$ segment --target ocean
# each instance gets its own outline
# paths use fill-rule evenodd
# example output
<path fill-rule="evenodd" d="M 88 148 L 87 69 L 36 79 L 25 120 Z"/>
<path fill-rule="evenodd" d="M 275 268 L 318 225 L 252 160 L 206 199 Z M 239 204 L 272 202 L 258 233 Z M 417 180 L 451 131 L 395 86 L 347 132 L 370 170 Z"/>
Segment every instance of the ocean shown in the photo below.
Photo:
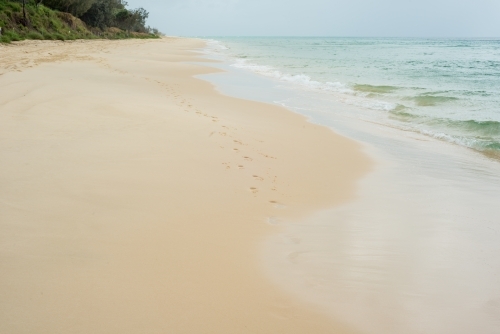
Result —
<path fill-rule="evenodd" d="M 297 89 L 314 90 L 324 93 L 325 98 L 356 106 L 363 114 L 358 116 L 372 119 L 385 124 L 420 133 L 488 153 L 500 154 L 500 39 L 417 39 L 379 38 L 263 38 L 247 37 L 243 38 L 225 37 L 212 41 L 213 48 L 234 61 L 233 67 L 246 69 L 265 76 L 296 85 Z"/>
<path fill-rule="evenodd" d="M 226 72 L 199 77 L 212 83 L 223 94 L 280 105 L 359 143 L 364 151 L 375 163 L 374 169 L 358 182 L 355 200 L 337 207 L 325 209 L 299 221 L 287 221 L 277 216 L 268 218 L 280 231 L 263 240 L 261 257 L 263 270 L 277 286 L 318 307 L 333 318 L 363 333 L 374 334 L 441 334 L 500 333 L 500 40 L 473 39 L 290 38 L 218 37 L 208 39 L 203 55 L 220 61 L 210 64 Z"/>

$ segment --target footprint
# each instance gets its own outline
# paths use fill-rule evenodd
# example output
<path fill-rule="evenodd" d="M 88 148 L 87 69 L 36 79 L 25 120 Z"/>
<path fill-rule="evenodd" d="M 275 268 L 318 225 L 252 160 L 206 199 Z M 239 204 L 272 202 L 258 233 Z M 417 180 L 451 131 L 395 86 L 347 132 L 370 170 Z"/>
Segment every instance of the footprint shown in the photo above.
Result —
<path fill-rule="evenodd" d="M 222 136 L 226 136 L 226 133 L 224 132 L 220 132 L 218 133 Z"/>
<path fill-rule="evenodd" d="M 233 151 L 238 152 L 239 152 L 239 149 L 235 148 L 233 148 Z"/>
<path fill-rule="evenodd" d="M 233 140 L 233 142 L 234 142 L 241 145 L 243 144 L 241 141 L 237 140 Z"/>
<path fill-rule="evenodd" d="M 262 181 L 265 179 L 257 175 L 253 175 L 253 178 L 257 180 Z"/>
<path fill-rule="evenodd" d="M 244 166 L 242 165 L 238 165 L 239 170 L 240 169 L 244 169 Z"/>
<path fill-rule="evenodd" d="M 249 157 L 245 156 L 244 159 L 244 160 L 249 161 L 253 161 L 253 159 Z"/>
<path fill-rule="evenodd" d="M 258 189 L 254 187 L 250 187 L 250 191 L 255 194 L 256 193 L 258 192 Z"/>
<path fill-rule="evenodd" d="M 273 159 L 276 159 L 276 157 L 268 155 L 263 153 L 258 153 L 267 158 Z"/>

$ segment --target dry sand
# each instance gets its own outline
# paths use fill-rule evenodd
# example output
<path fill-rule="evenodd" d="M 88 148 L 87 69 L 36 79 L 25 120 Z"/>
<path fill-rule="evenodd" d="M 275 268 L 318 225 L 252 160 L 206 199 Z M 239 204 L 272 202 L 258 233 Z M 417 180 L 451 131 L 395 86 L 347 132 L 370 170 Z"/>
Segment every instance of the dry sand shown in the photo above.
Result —
<path fill-rule="evenodd" d="M 162 40 L 138 41 L 25 42 L 0 48 L 0 333 L 352 333 L 339 322 L 324 315 L 319 309 L 296 300 L 271 283 L 261 269 L 258 245 L 266 234 L 276 232 L 277 228 L 267 223 L 267 217 L 278 216 L 298 218 L 319 209 L 335 205 L 354 197 L 356 179 L 368 170 L 370 163 L 357 144 L 282 108 L 220 95 L 208 82 L 196 79 L 192 75 L 216 72 L 213 68 L 185 62 L 201 61 L 191 50 L 204 46 L 201 40 L 166 38 Z"/>

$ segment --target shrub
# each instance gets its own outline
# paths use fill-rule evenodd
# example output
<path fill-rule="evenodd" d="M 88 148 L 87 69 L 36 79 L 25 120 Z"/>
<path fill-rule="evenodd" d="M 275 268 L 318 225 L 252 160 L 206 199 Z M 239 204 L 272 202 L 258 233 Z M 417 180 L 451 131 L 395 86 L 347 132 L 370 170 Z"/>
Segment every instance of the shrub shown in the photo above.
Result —
<path fill-rule="evenodd" d="M 89 9 L 93 4 L 96 0 L 44 0 L 43 2 L 45 6 L 58 10 L 62 12 L 66 12 L 70 13 L 75 16 L 78 17 L 82 15 L 89 10 Z"/>
<path fill-rule="evenodd" d="M 53 34 L 46 32 L 47 33 L 43 33 L 43 38 L 46 40 L 54 40 L 56 39 L 54 34 Z"/>
<path fill-rule="evenodd" d="M 28 33 L 27 36 L 29 39 L 38 40 L 44 40 L 44 36 L 38 32 L 32 31 Z"/>
<path fill-rule="evenodd" d="M 7 36 L 6 35 L 2 35 L 0 38 L 0 42 L 3 43 L 11 43 L 11 39 Z"/>
<path fill-rule="evenodd" d="M 63 35 L 59 33 L 55 33 L 53 36 L 54 36 L 54 39 L 64 41 L 66 40 L 65 36 L 63 36 Z"/>
<path fill-rule="evenodd" d="M 6 37 L 11 41 L 19 41 L 23 39 L 19 34 L 14 31 L 6 31 L 2 34 Z"/>

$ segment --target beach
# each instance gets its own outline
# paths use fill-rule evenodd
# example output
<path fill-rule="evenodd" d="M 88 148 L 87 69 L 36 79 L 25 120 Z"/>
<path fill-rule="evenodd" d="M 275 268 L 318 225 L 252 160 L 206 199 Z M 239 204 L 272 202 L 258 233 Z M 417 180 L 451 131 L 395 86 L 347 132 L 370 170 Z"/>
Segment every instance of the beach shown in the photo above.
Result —
<path fill-rule="evenodd" d="M 373 161 L 364 153 L 361 145 L 282 107 L 228 96 L 220 93 L 211 83 L 194 77 L 221 72 L 194 51 L 204 48 L 206 42 L 196 39 L 164 38 L 160 40 L 45 42 L 31 41 L 0 47 L 0 296 L 0 333 L 357 333 L 340 319 L 331 316 L 316 304 L 289 293 L 263 271 L 262 240 L 283 230 L 275 220 L 300 220 L 316 213 L 356 199 L 357 184 L 373 167 Z"/>
<path fill-rule="evenodd" d="M 274 223 L 282 229 L 266 237 L 261 250 L 265 271 L 275 284 L 301 299 L 318 306 L 334 319 L 340 319 L 362 333 L 383 334 L 416 333 L 498 333 L 500 329 L 500 290 L 498 285 L 500 244 L 498 229 L 500 182 L 500 166 L 495 151 L 499 115 L 495 106 L 497 79 L 495 67 L 484 68 L 498 56 L 492 50 L 499 46 L 495 40 L 361 38 L 333 37 L 217 37 L 209 41 L 204 56 L 221 61 L 212 65 L 226 72 L 201 76 L 227 95 L 283 106 L 315 123 L 362 144 L 363 150 L 374 162 L 373 169 L 357 182 L 355 199 L 298 219 L 275 219 Z M 431 63 L 433 71 L 426 69 Z"/>

